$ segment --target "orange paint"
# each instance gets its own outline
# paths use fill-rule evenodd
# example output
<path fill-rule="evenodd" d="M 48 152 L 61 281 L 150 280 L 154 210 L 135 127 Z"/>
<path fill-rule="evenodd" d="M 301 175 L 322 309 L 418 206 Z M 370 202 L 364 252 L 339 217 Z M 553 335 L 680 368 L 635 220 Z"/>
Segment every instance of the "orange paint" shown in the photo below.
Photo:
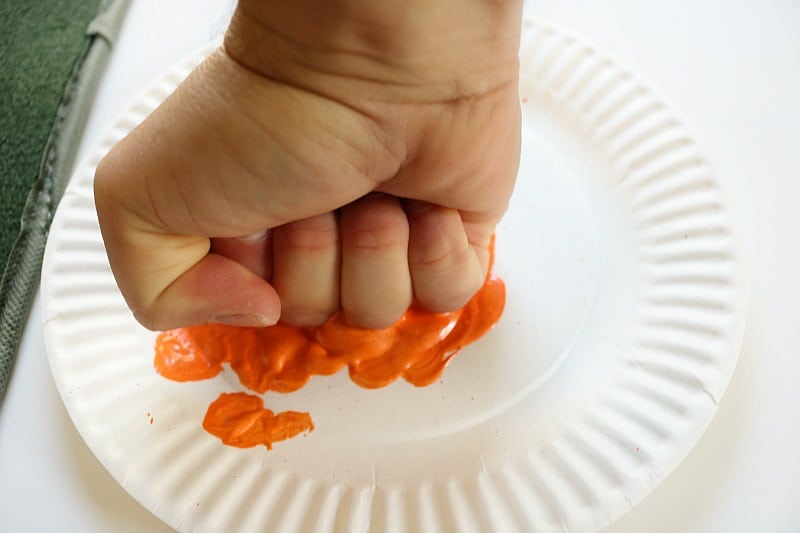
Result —
<path fill-rule="evenodd" d="M 330 375 L 347 366 L 351 380 L 365 388 L 384 387 L 400 377 L 417 386 L 429 385 L 438 379 L 449 362 L 462 348 L 484 335 L 500 318 L 505 302 L 505 287 L 500 279 L 490 275 L 482 288 L 464 308 L 450 313 L 432 313 L 415 304 L 390 328 L 370 330 L 351 326 L 340 312 L 316 328 L 300 328 L 281 324 L 264 328 L 247 328 L 215 324 L 175 329 L 161 333 L 156 340 L 155 368 L 163 376 L 176 381 L 192 381 L 212 378 L 221 372 L 227 362 L 245 387 L 261 394 L 270 391 L 286 393 L 298 390 L 314 375 Z M 204 428 L 230 445 L 248 447 L 263 444 L 270 448 L 273 441 L 285 439 L 314 428 L 307 413 L 286 412 L 276 415 L 264 408 L 261 398 L 244 393 L 223 394 L 210 406 L 203 424 Z"/>
<path fill-rule="evenodd" d="M 264 408 L 262 398 L 240 392 L 238 393 L 224 393 L 210 405 L 203 422 L 203 427 L 209 432 L 220 438 L 226 444 L 238 447 L 251 447 L 262 444 L 271 450 L 273 442 L 290 438 L 304 431 L 311 431 L 314 427 L 309 414 L 290 411 L 275 415 L 271 410 Z"/>

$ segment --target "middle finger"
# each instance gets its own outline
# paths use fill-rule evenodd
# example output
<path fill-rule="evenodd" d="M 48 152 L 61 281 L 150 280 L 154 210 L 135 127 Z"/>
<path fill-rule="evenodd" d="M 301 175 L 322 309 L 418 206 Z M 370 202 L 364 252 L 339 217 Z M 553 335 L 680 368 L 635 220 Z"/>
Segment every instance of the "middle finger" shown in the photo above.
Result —
<path fill-rule="evenodd" d="M 412 284 L 408 266 L 408 255 L 409 227 L 406 215 L 400 203 L 396 198 L 386 195 L 369 195 L 342 208 L 340 222 L 342 246 L 341 305 L 348 318 L 357 325 L 366 328 L 383 328 L 394 324 L 410 306 L 413 298 Z"/>

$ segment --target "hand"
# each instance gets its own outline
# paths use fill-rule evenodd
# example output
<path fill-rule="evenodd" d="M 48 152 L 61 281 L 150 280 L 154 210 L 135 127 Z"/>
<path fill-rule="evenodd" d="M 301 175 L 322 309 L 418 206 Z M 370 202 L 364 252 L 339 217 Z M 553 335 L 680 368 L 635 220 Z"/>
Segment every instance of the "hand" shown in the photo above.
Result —
<path fill-rule="evenodd" d="M 136 318 L 149 329 L 164 329 L 213 321 L 262 327 L 281 320 L 295 325 L 316 325 L 341 308 L 356 325 L 384 328 L 398 319 L 414 299 L 435 312 L 459 309 L 482 285 L 487 269 L 489 240 L 511 196 L 519 158 L 518 52 L 521 2 L 490 0 L 309 0 L 287 3 L 271 0 L 240 0 L 221 50 L 213 54 L 149 117 L 114 148 L 98 166 L 95 181 L 95 199 L 102 232 L 114 276 Z"/>

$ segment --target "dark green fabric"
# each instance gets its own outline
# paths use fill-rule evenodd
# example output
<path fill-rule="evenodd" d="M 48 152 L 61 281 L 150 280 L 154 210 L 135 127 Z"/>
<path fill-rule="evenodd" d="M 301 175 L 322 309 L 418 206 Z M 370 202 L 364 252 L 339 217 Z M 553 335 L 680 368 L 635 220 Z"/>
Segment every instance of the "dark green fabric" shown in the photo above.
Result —
<path fill-rule="evenodd" d="M 64 92 L 65 85 L 87 45 L 86 28 L 97 12 L 99 0 L 1 0 L 0 5 L 0 106 L 0 160 L 2 164 L 2 179 L 0 183 L 0 256 L 4 266 L 20 229 L 19 219 L 30 188 L 38 177 L 40 160 Z"/>
<path fill-rule="evenodd" d="M 71 172 L 77 146 L 100 71 L 106 62 L 112 38 L 116 33 L 128 0 L 0 0 L 0 165 L 0 263 L 3 267 L 0 283 L 0 399 L 3 394 L 38 280 L 45 240 L 53 213 Z"/>

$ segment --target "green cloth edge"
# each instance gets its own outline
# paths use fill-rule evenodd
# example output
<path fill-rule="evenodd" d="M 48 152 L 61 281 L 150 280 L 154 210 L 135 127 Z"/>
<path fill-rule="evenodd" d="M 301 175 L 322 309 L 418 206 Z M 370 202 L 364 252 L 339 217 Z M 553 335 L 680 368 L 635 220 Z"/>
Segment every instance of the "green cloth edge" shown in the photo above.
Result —
<path fill-rule="evenodd" d="M 0 281 L 0 402 L 4 396 L 31 306 L 37 290 L 47 236 L 55 210 L 69 180 L 75 161 L 78 146 L 102 72 L 108 60 L 113 42 L 117 37 L 130 0 L 103 0 L 97 14 L 87 27 L 86 34 L 89 38 L 68 80 L 40 162 L 38 177 L 30 189 L 21 217 L 19 234 L 13 246 Z"/>

